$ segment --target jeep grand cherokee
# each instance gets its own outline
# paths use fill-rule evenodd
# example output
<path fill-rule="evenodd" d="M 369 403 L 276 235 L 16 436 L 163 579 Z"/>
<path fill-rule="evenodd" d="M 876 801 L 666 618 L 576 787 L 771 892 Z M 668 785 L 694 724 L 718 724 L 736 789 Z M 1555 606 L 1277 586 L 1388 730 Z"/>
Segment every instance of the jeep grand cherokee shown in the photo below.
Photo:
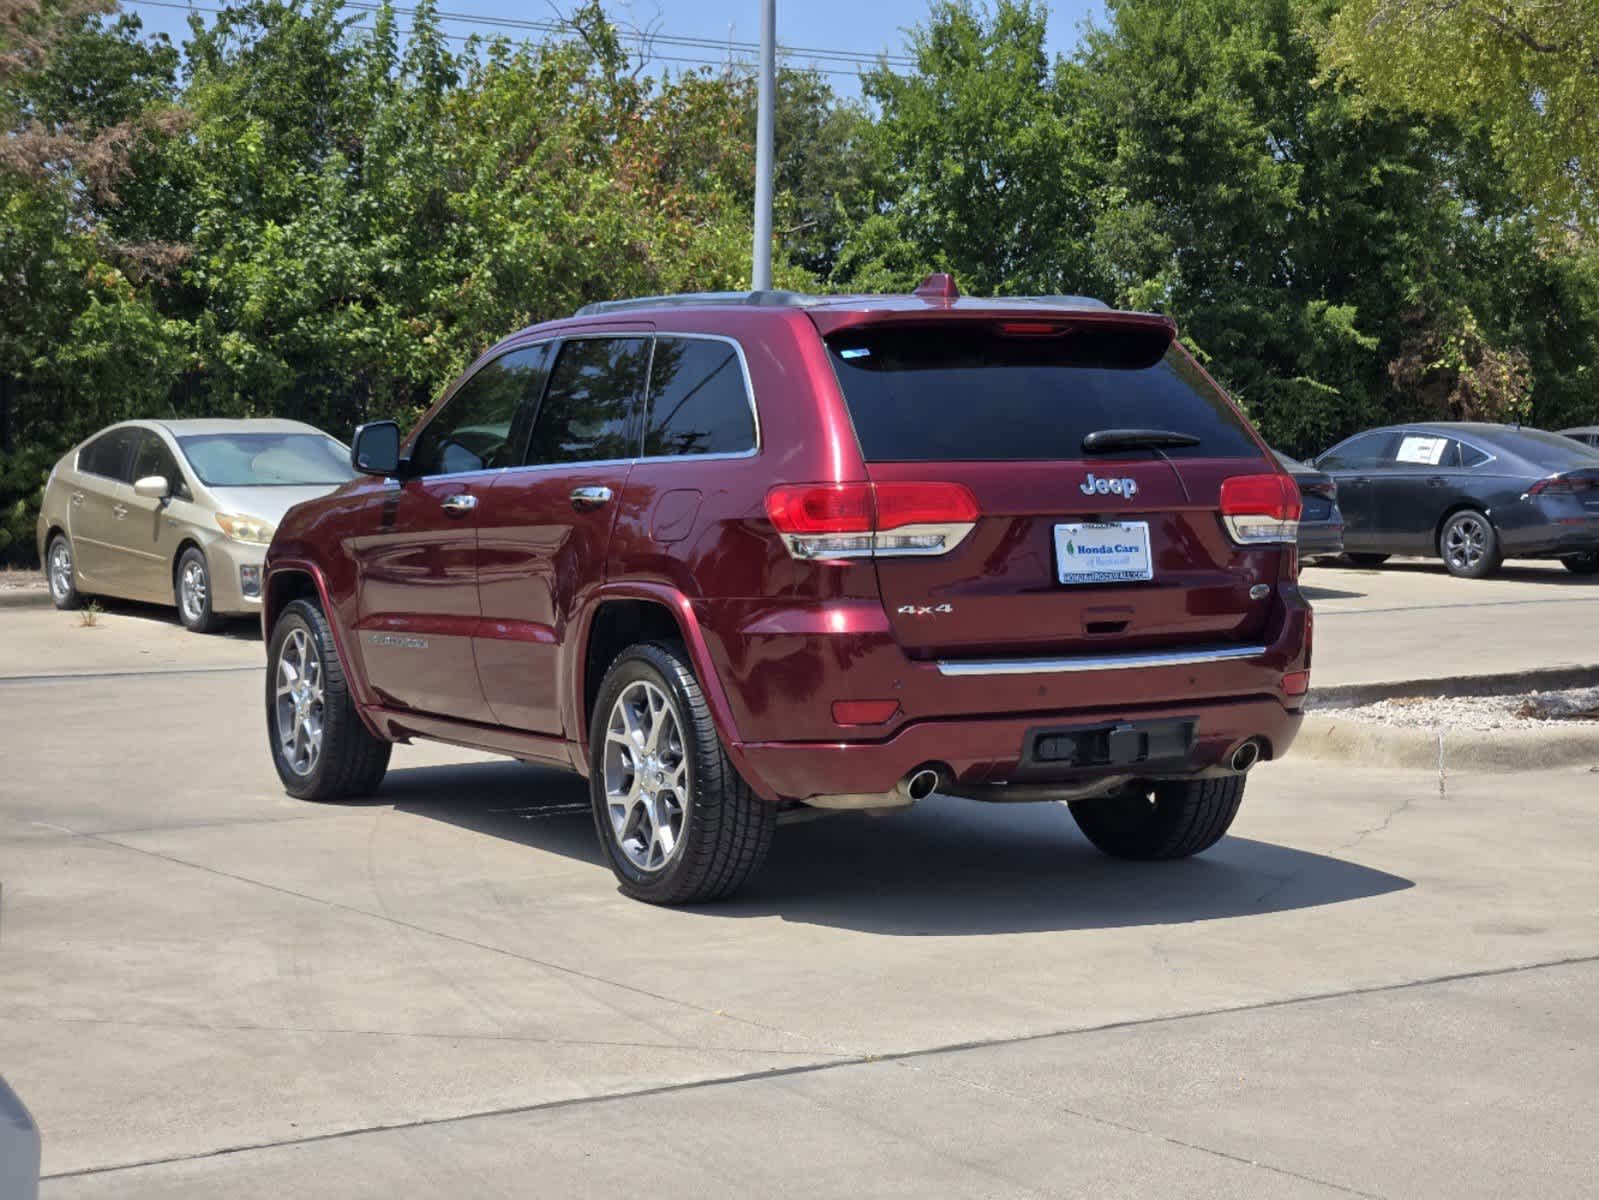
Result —
<path fill-rule="evenodd" d="M 1311 614 L 1294 581 L 1299 492 L 1231 401 L 1181 345 L 1169 320 L 1070 297 L 968 300 L 937 275 L 908 296 L 812 297 L 779 293 L 708 294 L 610 302 L 514 334 L 474 362 L 403 441 L 392 421 L 363 426 L 351 452 L 361 479 L 287 513 L 266 558 L 267 725 L 274 764 L 291 795 L 331 801 L 376 790 L 395 742 L 428 738 L 569 768 L 587 777 L 598 837 L 625 893 L 674 904 L 728 895 L 758 869 L 783 808 L 878 809 L 908 806 L 934 791 L 981 800 L 1065 800 L 1087 838 L 1107 853 L 1136 860 L 1190 856 L 1222 838 L 1238 810 L 1250 765 L 1283 754 L 1298 729 L 1308 681 Z"/>

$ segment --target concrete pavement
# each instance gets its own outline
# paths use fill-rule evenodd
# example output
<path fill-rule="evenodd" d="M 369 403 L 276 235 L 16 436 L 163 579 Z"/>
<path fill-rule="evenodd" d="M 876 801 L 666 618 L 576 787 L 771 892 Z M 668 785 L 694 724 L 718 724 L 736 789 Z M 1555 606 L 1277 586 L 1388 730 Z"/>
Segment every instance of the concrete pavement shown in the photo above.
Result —
<path fill-rule="evenodd" d="M 700 910 L 658 910 L 622 899 L 598 857 L 583 787 L 570 777 L 440 747 L 401 748 L 377 802 L 349 807 L 305 805 L 283 796 L 263 746 L 259 641 L 192 638 L 156 610 L 126 609 L 83 631 L 69 614 L 0 611 L 0 745 L 0 1068 L 40 1122 L 48 1196 L 609 1195 L 643 1186 L 660 1195 L 770 1195 L 1588 1195 L 1595 1165 L 1591 1127 L 1599 916 L 1592 885 L 1599 778 L 1586 769 L 1496 774 L 1360 770 L 1290 759 L 1257 772 L 1233 836 L 1193 862 L 1138 867 L 1098 857 L 1058 806 L 984 806 L 941 798 L 894 818 L 844 816 L 782 827 L 769 869 L 740 901 Z M 1370 583 L 1348 623 L 1384 617 Z"/>
<path fill-rule="evenodd" d="M 48 1196 L 199 1199 L 222 1195 L 293 1196 L 314 1179 L 321 1194 L 384 1200 L 394 1195 L 504 1197 L 648 1194 L 669 1200 L 721 1195 L 781 1197 L 1072 1196 L 1118 1197 L 1579 1196 L 1589 1194 L 1599 1160 L 1591 1135 L 1591 1107 L 1562 1102 L 1585 1094 L 1599 1065 L 1588 1016 L 1599 967 L 1591 961 L 1267 1007 L 1196 1015 L 884 1060 L 798 1068 L 791 1072 L 228 1153 L 178 1163 L 53 1181 Z"/>
<path fill-rule="evenodd" d="M 1599 670 L 1599 579 L 1575 576 L 1559 564 L 1520 560 L 1506 565 L 1498 577 L 1477 581 L 1449 577 L 1441 563 L 1424 560 L 1392 560 L 1378 568 L 1308 565 L 1300 581 L 1316 612 L 1313 685 L 1326 688 L 1582 667 Z"/>

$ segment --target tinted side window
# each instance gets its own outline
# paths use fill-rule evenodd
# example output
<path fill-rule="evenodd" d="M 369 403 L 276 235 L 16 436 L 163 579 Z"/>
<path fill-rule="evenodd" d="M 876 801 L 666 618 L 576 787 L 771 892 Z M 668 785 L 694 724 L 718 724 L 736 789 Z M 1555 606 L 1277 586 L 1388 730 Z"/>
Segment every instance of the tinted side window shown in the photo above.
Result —
<path fill-rule="evenodd" d="M 1337 447 L 1318 460 L 1316 465 L 1323 470 L 1356 469 L 1374 468 L 1381 464 L 1392 462 L 1399 443 L 1399 434 L 1390 432 L 1373 432 L 1358 436 Z"/>
<path fill-rule="evenodd" d="M 1490 455 L 1466 443 L 1456 443 L 1459 455 L 1459 465 L 1468 468 L 1477 466 L 1489 460 Z"/>
<path fill-rule="evenodd" d="M 174 457 L 159 435 L 151 432 L 144 432 L 141 436 L 134 458 L 130 478 L 134 481 L 150 476 L 160 476 L 167 479 L 172 495 L 186 499 L 191 497 L 183 475 Z"/>
<path fill-rule="evenodd" d="M 654 346 L 649 393 L 649 418 L 643 451 L 646 456 L 737 453 L 755 449 L 756 435 L 752 409 L 736 347 L 723 341 L 658 336 Z"/>
<path fill-rule="evenodd" d="M 649 357 L 649 339 L 640 337 L 573 339 L 562 344 L 542 402 L 535 417 L 526 463 L 534 465 L 632 458 L 636 451 L 632 433 L 642 400 Z"/>
<path fill-rule="evenodd" d="M 412 472 L 423 475 L 444 475 L 505 467 L 518 464 L 526 416 L 526 401 L 530 401 L 542 380 L 546 348 L 541 345 L 512 350 L 482 367 L 462 385 L 417 437 L 411 453 Z"/>
<path fill-rule="evenodd" d="M 80 452 L 78 459 L 78 469 L 85 472 L 124 482 L 130 481 L 128 456 L 131 447 L 142 431 L 136 428 L 124 428 L 108 432 L 95 439 Z"/>

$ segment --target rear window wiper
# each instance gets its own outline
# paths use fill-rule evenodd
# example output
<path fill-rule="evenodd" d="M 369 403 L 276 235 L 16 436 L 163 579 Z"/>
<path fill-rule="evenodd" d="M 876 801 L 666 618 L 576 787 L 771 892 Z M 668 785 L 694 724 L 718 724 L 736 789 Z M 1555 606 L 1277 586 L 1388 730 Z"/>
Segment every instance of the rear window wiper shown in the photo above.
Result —
<path fill-rule="evenodd" d="M 1094 453 L 1126 449 L 1148 448 L 1153 449 L 1198 446 L 1202 440 L 1194 435 L 1173 431 L 1153 429 L 1106 429 L 1089 433 L 1082 440 L 1082 448 L 1085 452 Z"/>

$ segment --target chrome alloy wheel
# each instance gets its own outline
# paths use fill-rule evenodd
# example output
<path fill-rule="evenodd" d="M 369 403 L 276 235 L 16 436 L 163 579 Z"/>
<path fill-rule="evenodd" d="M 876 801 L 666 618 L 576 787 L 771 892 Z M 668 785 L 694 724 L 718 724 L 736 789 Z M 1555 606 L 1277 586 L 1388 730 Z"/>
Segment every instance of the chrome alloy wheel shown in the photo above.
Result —
<path fill-rule="evenodd" d="M 1488 534 L 1484 521 L 1476 516 L 1464 516 L 1452 522 L 1445 536 L 1445 556 L 1450 565 L 1458 569 L 1473 569 L 1481 563 L 1487 552 Z"/>
<path fill-rule="evenodd" d="M 285 762 L 296 775 L 305 776 L 311 773 L 319 760 L 324 734 L 324 692 L 322 663 L 310 635 L 305 629 L 294 629 L 285 640 L 278 657 L 275 702 L 276 727 Z"/>
<path fill-rule="evenodd" d="M 662 870 L 672 860 L 682 842 L 689 803 L 688 767 L 679 712 L 664 690 L 649 681 L 638 680 L 627 686 L 615 700 L 607 725 L 603 780 L 611 829 L 617 845 L 635 868 L 652 872 Z"/>
<path fill-rule="evenodd" d="M 73 569 L 71 548 L 65 537 L 60 537 L 50 546 L 48 566 L 49 583 L 53 598 L 58 603 L 65 602 L 71 593 L 73 582 Z"/>
<path fill-rule="evenodd" d="M 181 568 L 179 583 L 179 602 L 186 620 L 192 623 L 203 620 L 208 591 L 208 581 L 203 563 L 192 557 Z"/>

